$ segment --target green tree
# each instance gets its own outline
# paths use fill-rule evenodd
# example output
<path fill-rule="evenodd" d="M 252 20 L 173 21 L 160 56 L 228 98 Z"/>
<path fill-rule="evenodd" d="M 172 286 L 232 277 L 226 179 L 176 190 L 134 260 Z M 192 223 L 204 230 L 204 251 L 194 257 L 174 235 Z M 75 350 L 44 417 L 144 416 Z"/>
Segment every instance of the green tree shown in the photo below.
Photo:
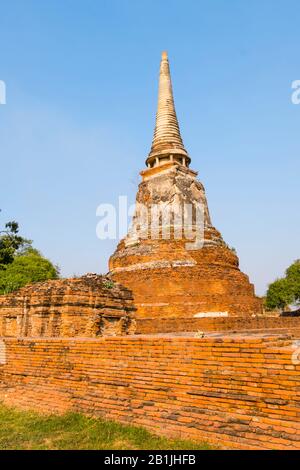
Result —
<path fill-rule="evenodd" d="M 299 303 L 300 299 L 300 260 L 296 260 L 286 271 L 286 278 L 289 284 L 290 288 L 293 293 L 295 303 Z"/>
<path fill-rule="evenodd" d="M 17 222 L 13 221 L 6 223 L 4 230 L 0 230 L 0 270 L 5 269 L 7 265 L 13 262 L 14 259 L 19 250 L 24 249 L 30 247 L 32 242 L 24 238 L 19 235 L 19 226 Z"/>
<path fill-rule="evenodd" d="M 299 303 L 300 299 L 300 260 L 296 260 L 285 272 L 285 277 L 277 280 L 271 284 L 270 284 L 267 292 L 265 304 L 267 309 L 284 308 L 289 305 Z"/>
<path fill-rule="evenodd" d="M 26 285 L 27 284 L 50 279 L 57 279 L 59 276 L 59 271 L 58 267 L 53 265 L 50 261 L 42 256 L 39 251 L 32 248 L 28 248 L 15 256 L 13 262 L 6 266 L 6 269 L 0 270 L 0 294 L 6 294 Z"/>
<path fill-rule="evenodd" d="M 271 284 L 269 286 L 266 297 L 265 304 L 268 310 L 276 309 L 278 308 L 283 309 L 289 304 L 293 303 L 293 295 L 290 289 L 289 282 L 284 278 L 280 278 L 282 279 L 278 279 Z"/>

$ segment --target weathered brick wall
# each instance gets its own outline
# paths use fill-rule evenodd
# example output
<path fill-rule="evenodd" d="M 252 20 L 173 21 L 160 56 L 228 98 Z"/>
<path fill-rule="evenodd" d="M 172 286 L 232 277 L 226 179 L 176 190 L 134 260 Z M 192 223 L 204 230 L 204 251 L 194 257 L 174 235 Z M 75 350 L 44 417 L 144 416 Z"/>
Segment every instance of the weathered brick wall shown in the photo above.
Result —
<path fill-rule="evenodd" d="M 289 337 L 285 336 L 269 337 L 235 337 L 230 335 L 222 338 L 209 338 L 150 336 L 137 336 L 59 339 L 6 338 L 1 347 L 0 384 L 0 399 L 7 404 L 49 412 L 63 412 L 67 410 L 74 410 L 120 421 L 134 423 L 166 435 L 205 440 L 228 447 L 272 449 L 300 449 L 300 366 L 292 362 L 291 356 L 295 350 Z"/>
<path fill-rule="evenodd" d="M 272 329 L 277 330 L 283 329 L 300 336 L 300 318 L 284 317 L 231 317 L 199 318 L 188 318 L 184 317 L 172 318 L 138 318 L 136 321 L 136 334 L 143 334 L 181 332 L 212 331 L 228 331 L 251 330 L 268 330 Z"/>
<path fill-rule="evenodd" d="M 0 336 L 14 337 L 21 336 L 37 337 L 42 336 L 48 337 L 93 336 L 128 333 L 133 327 L 132 315 L 135 310 L 133 303 L 132 293 L 121 285 L 113 282 L 104 276 L 92 275 L 87 275 L 80 278 L 54 280 L 32 284 L 6 296 L 0 296 Z"/>

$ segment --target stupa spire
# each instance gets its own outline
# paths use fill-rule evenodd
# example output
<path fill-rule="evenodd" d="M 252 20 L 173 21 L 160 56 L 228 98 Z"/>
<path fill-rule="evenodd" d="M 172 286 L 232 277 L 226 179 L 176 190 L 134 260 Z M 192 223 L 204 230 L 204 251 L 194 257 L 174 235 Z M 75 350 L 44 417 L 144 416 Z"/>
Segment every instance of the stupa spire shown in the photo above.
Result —
<path fill-rule="evenodd" d="M 160 66 L 158 98 L 158 102 L 155 127 L 151 150 L 146 161 L 147 167 L 159 166 L 171 160 L 175 161 L 186 166 L 191 162 L 183 143 L 181 136 L 175 108 L 169 64 L 167 52 L 163 51 Z"/>

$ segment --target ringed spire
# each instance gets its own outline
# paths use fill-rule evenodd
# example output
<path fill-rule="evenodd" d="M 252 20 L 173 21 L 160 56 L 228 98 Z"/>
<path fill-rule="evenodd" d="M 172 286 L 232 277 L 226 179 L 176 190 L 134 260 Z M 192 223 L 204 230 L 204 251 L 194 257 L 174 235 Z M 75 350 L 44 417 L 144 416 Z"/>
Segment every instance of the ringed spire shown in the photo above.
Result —
<path fill-rule="evenodd" d="M 190 162 L 190 158 L 184 146 L 181 135 L 175 108 L 169 64 L 167 52 L 164 51 L 161 58 L 159 80 L 158 99 L 155 128 L 151 149 L 145 164 L 149 167 L 159 166 L 170 161 L 175 161 L 187 167 Z"/>

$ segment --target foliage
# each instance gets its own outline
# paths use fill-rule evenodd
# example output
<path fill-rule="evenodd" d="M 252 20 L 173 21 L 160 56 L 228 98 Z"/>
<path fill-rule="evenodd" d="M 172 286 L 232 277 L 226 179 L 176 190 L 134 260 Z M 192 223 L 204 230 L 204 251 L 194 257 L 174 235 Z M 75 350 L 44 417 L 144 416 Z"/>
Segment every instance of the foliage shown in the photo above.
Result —
<path fill-rule="evenodd" d="M 285 278 L 280 278 L 282 279 L 278 279 L 271 284 L 269 286 L 266 297 L 265 304 L 268 310 L 277 309 L 284 309 L 285 307 L 293 302 L 293 296 L 288 283 Z"/>
<path fill-rule="evenodd" d="M 108 289 L 112 289 L 114 286 L 114 282 L 110 280 L 105 280 L 103 283 L 104 287 Z"/>
<path fill-rule="evenodd" d="M 293 304 L 299 303 L 300 299 L 300 260 L 296 260 L 286 271 L 285 276 L 286 277 L 278 279 L 271 284 L 269 286 L 267 293 L 265 304 L 268 310 L 279 308 L 283 309 L 287 306 Z"/>
<path fill-rule="evenodd" d="M 68 450 L 86 449 L 95 450 L 137 450 L 141 449 L 148 450 L 164 450 L 168 449 L 183 450 L 203 450 L 210 449 L 209 445 L 205 443 L 170 439 L 154 435 L 143 428 L 84 416 L 80 414 L 70 413 L 61 416 L 49 415 L 51 416 L 40 415 L 34 412 L 20 411 L 0 405 L 0 450 L 18 450 L 22 449 L 29 450 Z"/>
<path fill-rule="evenodd" d="M 7 265 L 6 269 L 0 270 L 0 294 L 6 294 L 26 285 L 27 284 L 35 282 L 58 278 L 59 274 L 58 268 L 52 264 L 49 260 L 45 258 L 36 250 L 32 248 L 27 248 L 27 249 L 16 255 L 12 263 Z"/>
<path fill-rule="evenodd" d="M 0 231 L 0 270 L 5 268 L 8 265 L 12 263 L 18 251 L 19 250 L 30 247 L 32 242 L 22 237 L 18 234 L 19 230 L 19 226 L 17 222 L 13 221 L 7 223 L 4 230 Z"/>
<path fill-rule="evenodd" d="M 300 300 L 300 260 L 296 260 L 286 271 L 286 278 L 288 281 L 289 285 L 294 297 L 294 301 L 298 303 Z"/>
<path fill-rule="evenodd" d="M 59 269 L 42 256 L 38 250 L 32 248 L 32 241 L 20 236 L 19 233 L 19 226 L 17 222 L 12 221 L 5 224 L 5 229 L 0 231 L 0 294 L 6 294 L 15 290 L 29 283 L 51 279 L 56 279 L 59 275 Z"/>

